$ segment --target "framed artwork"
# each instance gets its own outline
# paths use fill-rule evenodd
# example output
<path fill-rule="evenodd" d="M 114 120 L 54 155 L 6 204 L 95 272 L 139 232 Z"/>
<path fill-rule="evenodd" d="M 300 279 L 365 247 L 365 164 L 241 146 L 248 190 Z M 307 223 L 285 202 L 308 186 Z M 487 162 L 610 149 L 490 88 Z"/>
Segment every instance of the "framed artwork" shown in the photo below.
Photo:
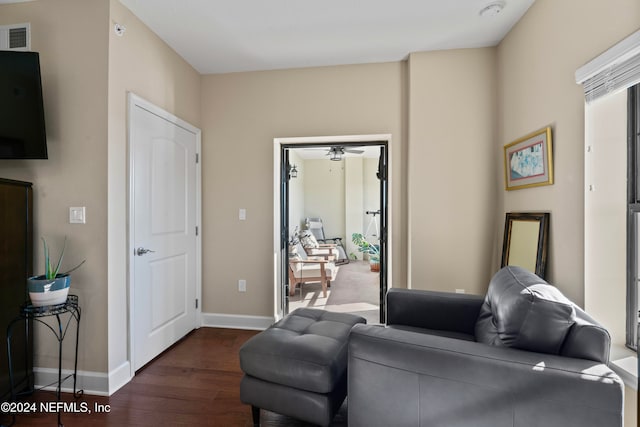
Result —
<path fill-rule="evenodd" d="M 505 190 L 512 190 L 553 184 L 552 143 L 551 128 L 547 127 L 530 134 L 504 146 Z"/>
<path fill-rule="evenodd" d="M 510 265 L 516 265 L 524 268 L 534 273 L 544 279 L 546 271 L 546 264 L 548 248 L 548 235 L 550 214 L 546 212 L 540 213 L 506 213 L 501 268 Z"/>

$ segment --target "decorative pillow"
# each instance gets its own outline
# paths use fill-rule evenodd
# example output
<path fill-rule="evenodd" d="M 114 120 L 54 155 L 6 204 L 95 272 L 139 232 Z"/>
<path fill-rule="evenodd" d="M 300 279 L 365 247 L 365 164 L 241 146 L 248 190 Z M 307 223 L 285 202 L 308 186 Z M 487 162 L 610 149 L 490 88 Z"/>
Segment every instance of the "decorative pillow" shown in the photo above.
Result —
<path fill-rule="evenodd" d="M 475 335 L 478 342 L 501 346 L 513 347 L 531 351 L 554 354 L 558 354 L 569 330 L 575 322 L 575 305 L 556 288 L 532 273 L 520 267 L 508 266 L 500 270 L 492 279 L 477 321 Z"/>
<path fill-rule="evenodd" d="M 297 243 L 295 246 L 294 254 L 301 260 L 307 260 L 308 258 L 307 254 L 305 250 L 302 246 L 301 243 Z"/>
<path fill-rule="evenodd" d="M 292 246 L 291 243 L 288 247 L 288 254 L 290 259 L 294 256 L 300 257 L 299 256 L 297 252 L 297 244 L 293 244 Z"/>
<path fill-rule="evenodd" d="M 303 246 L 305 248 L 314 248 L 314 249 L 319 247 L 319 244 L 316 239 L 314 235 L 308 231 L 303 231 L 300 235 L 300 242 Z"/>

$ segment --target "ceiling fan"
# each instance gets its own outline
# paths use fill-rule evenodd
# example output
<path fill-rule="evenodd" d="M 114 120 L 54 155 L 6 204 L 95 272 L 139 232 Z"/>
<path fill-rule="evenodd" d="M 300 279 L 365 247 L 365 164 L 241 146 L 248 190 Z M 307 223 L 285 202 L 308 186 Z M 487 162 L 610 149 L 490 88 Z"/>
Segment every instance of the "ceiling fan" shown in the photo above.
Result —
<path fill-rule="evenodd" d="M 327 152 L 326 156 L 329 156 L 329 159 L 333 161 L 338 161 L 342 160 L 342 156 L 346 153 L 360 154 L 364 153 L 364 150 L 346 148 L 343 146 L 332 146 Z"/>
<path fill-rule="evenodd" d="M 345 148 L 345 146 L 332 146 L 327 149 L 327 147 L 314 147 L 304 148 L 304 150 L 328 150 L 327 151 L 326 156 L 329 156 L 329 159 L 333 161 L 340 161 L 345 154 L 346 153 L 358 154 L 362 154 L 366 151 L 360 149 L 350 148 Z"/>

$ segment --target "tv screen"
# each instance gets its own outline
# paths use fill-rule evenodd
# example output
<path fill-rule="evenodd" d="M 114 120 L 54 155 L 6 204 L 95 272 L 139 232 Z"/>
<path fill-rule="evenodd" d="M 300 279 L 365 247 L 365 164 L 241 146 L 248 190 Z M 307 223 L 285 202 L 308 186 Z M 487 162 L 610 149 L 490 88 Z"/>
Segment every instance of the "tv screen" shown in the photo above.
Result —
<path fill-rule="evenodd" d="M 47 153 L 44 114 L 39 59 L 38 52 L 0 51 L 0 159 L 47 159 Z"/>

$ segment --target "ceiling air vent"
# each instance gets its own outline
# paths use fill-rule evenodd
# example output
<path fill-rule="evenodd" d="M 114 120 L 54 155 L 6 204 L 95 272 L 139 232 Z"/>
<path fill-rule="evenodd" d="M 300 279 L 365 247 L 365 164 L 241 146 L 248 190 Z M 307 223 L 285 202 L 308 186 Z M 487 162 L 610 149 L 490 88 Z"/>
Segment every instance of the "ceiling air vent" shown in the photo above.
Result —
<path fill-rule="evenodd" d="M 26 23 L 27 24 L 22 24 L 4 25 L 0 26 L 0 50 L 30 51 L 30 24 Z"/>

